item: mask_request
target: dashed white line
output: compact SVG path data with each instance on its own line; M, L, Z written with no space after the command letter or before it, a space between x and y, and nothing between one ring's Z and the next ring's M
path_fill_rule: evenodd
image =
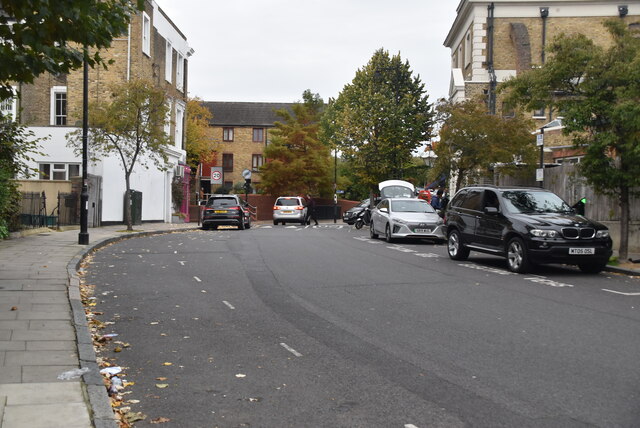
M622 292L606 289L601 289L604 291L627 296L640 296L640 293L632 293Z
M193 278L198 282L202 282L202 281L199 277L195 276Z
M279 344L281 345L281 346L292 354L297 357L302 357L302 354L301 354L297 351L289 346L285 343L284 342Z
M235 308L234 306L227 301L222 301L229 309L234 310Z

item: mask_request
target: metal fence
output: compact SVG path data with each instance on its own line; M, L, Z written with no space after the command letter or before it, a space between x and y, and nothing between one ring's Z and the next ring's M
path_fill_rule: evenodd
M62 226L75 225L79 225L79 198L77 193L65 193L59 192L56 199L49 200L44 192L23 192L21 201L20 222L23 228L28 228L49 227L56 228Z

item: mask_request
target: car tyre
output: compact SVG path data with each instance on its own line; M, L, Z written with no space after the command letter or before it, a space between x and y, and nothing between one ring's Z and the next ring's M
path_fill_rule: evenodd
M460 233L456 230L452 230L449 234L447 242L447 250L450 258L454 260L465 260L468 258L470 250L463 245Z
M391 231L390 226L391 225L387 224L385 230L385 241L388 243L392 243L394 240L391 235Z
M244 218L241 218L238 227L239 230L244 230L245 228L245 222Z
M514 237L507 243L507 263L510 271L517 273L524 273L531 269L531 265L525 243L520 237Z
M251 219L249 216L247 219L247 222L245 226L246 229L250 229L251 227Z
M374 225L372 221L370 224L370 238L373 239L377 239L379 234L375 233Z
M592 262L588 263L584 263L578 264L579 269L584 273L595 274L600 273L606 267L607 263L607 261L594 263Z

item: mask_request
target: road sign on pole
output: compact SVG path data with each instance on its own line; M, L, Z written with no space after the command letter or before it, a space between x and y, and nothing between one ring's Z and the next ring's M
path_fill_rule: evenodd
M214 185L222 185L223 183L223 172L222 167L211 167L211 184Z

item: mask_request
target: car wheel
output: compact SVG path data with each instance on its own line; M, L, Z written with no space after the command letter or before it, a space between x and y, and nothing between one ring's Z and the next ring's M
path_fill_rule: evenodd
M209 227L204 225L202 225L202 230L206 230L205 231L209 229Z
M581 271L585 273L596 274L602 271L606 267L607 263L607 261L603 261L605 262L589 263L582 263L578 265Z
M238 227L239 230L244 230L245 228L245 223L244 218L241 218Z
M375 233L374 225L372 221L370 224L370 238L373 239L377 239L379 234Z
M248 220L245 227L247 229L251 228L251 219L250 217L246 220Z
M518 237L513 237L507 245L507 262L510 271L517 273L525 273L530 269L531 265L529 261L529 257L527 251L524 241Z
M278 224L278 221L274 220L273 219L273 224L276 225Z
M387 243L392 243L393 241L393 237L392 239L390 226L391 225L387 224L385 230L385 239Z
M454 260L465 260L468 258L470 250L466 248L462 242L460 234L457 230L452 230L448 237L447 247L448 253L450 258Z
M217 230L218 228L218 226L217 225L213 225L209 227L211 228L209 229Z

